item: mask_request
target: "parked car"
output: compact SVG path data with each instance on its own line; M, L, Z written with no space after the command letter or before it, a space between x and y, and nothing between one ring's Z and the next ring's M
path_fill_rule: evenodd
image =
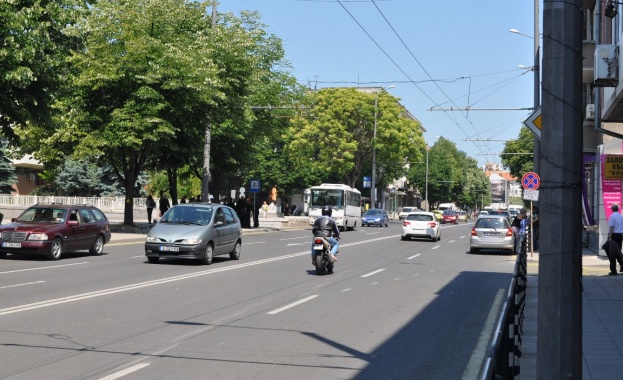
M409 240L412 238L426 238L435 241L439 241L441 238L441 233L440 224L435 214L430 212L419 211L408 214L403 222L401 237L402 240Z
M480 211L478 215L478 217L485 215L489 215L489 212L485 210L481 211Z
M12 219L11 223L0 225L0 259L7 255L30 254L43 255L52 260L58 260L64 252L71 252L81 250L87 250L94 255L102 255L104 245L110 241L111 235L109 221L103 212L95 207L87 205L72 205L38 204L28 208L17 217Z
M467 212L460 210L462 211L457 211L458 219L460 221L467 222L468 218Z
M478 253L480 249L486 249L507 250L514 253L514 236L509 222L506 217L495 215L482 215L477 220L471 232L470 241L470 253Z
M412 212L421 211L416 207L403 207L399 213L398 215L399 219L400 220L404 220L407 215Z
M371 208L365 212L362 216L361 225L364 226L376 226L383 227L381 226L389 227L389 217L386 211L382 209L375 208Z
M442 224L449 223L458 224L458 216L456 210L447 209L443 211L442 216L441 222Z
M188 203L175 205L166 212L151 229L147 236L145 244L145 253L150 263L158 263L161 258L171 258L200 260L203 264L210 265L214 256L226 254L233 260L238 260L241 252L241 225L236 213L233 209L225 205L208 203Z

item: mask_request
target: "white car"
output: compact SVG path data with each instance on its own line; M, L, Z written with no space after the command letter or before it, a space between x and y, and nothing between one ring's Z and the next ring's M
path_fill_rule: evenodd
M401 237L402 240L409 240L412 238L425 238L434 241L439 241L441 238L441 234L440 223L437 218L436 215L430 212L425 212L422 211L418 212L413 212L408 214L403 221Z
M398 215L399 219L400 220L404 220L406 216L410 213L420 211L417 207L403 207Z

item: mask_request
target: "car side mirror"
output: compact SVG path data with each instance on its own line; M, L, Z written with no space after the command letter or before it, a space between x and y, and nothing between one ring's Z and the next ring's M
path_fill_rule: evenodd
M69 220L68 223L69 226L77 226L79 224L78 221L73 220Z
M220 226L224 224L224 222L222 221L216 221L215 224L215 226Z

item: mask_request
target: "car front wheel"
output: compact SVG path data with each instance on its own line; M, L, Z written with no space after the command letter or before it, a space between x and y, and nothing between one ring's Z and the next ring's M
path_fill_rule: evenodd
M202 263L206 265L210 265L212 263L213 259L213 248L211 244L208 244L206 250L204 257L202 260Z
M55 260L59 260L61 256L62 252L62 242L59 238L55 238L52 243L51 249L47 256L49 258L47 259Z

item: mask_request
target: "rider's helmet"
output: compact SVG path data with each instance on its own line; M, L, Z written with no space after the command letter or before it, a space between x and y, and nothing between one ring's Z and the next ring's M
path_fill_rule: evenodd
M322 209L322 216L327 216L331 217L332 213L332 208L329 206L324 206Z

